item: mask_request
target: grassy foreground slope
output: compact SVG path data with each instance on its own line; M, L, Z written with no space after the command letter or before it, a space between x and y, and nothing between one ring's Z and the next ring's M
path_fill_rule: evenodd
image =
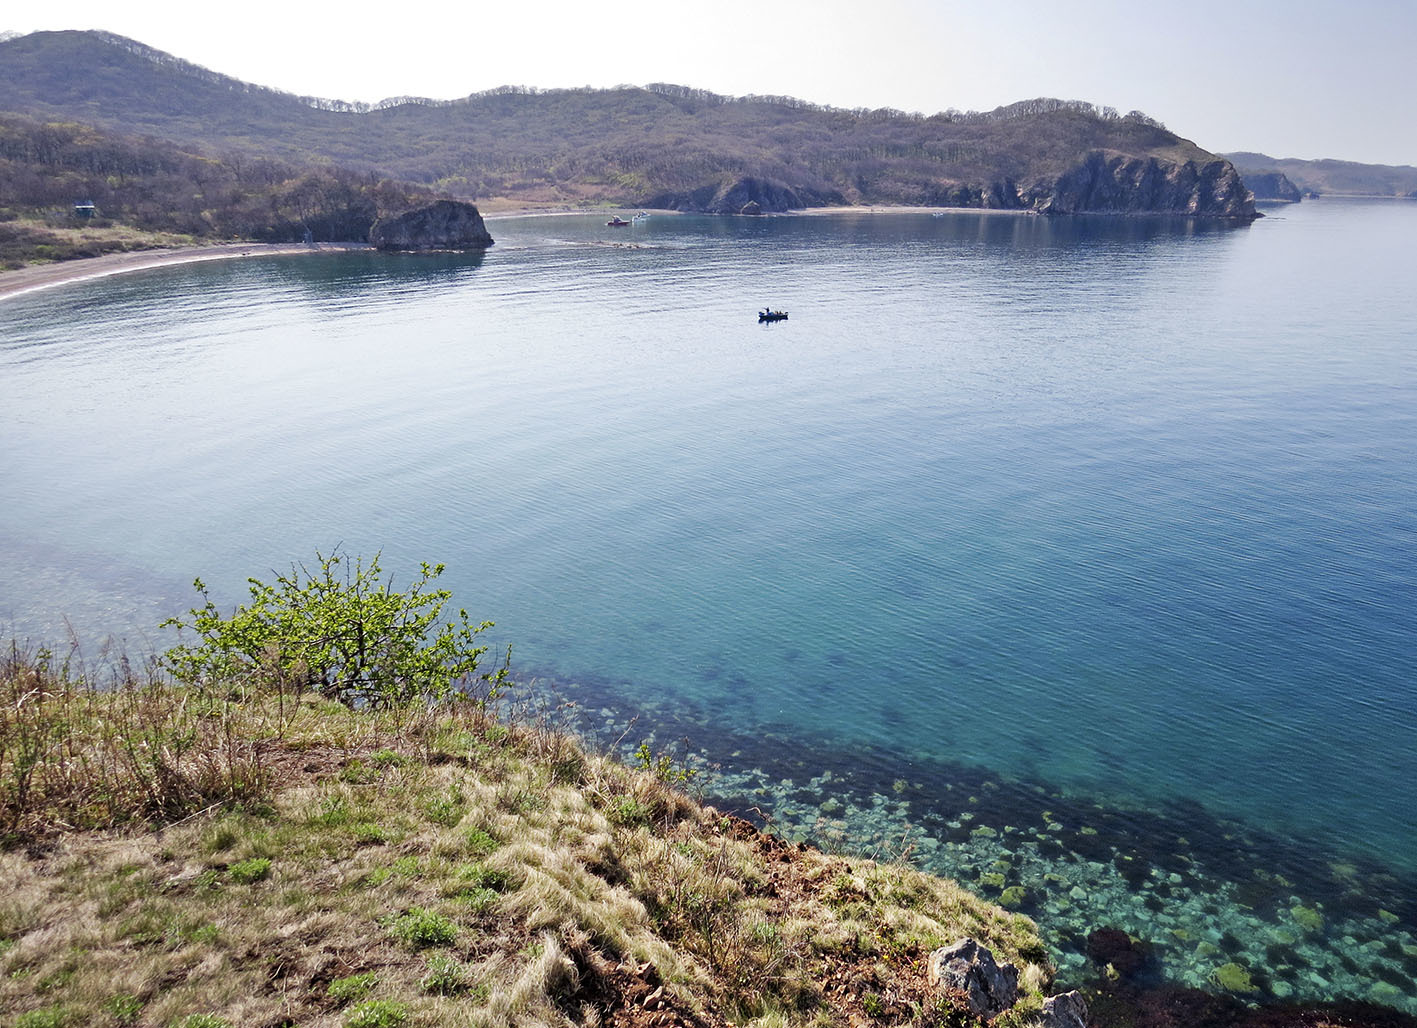
M278 672L200 686L175 684L156 669L119 664L97 677L12 648L0 671L0 870L0 1016L16 1026L183 1026L606 1025L965 1024L969 1017L926 993L923 959L932 948L969 934L1023 967L1027 998L1010 1020L1036 1010L1047 971L1033 923L917 871L788 846L673 789L681 771L658 759L637 770L593 753L528 717L498 718L473 700L357 708L305 689Z

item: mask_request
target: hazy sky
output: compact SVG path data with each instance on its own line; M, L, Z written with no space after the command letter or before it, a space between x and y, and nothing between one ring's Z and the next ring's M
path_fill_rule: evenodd
M1017 0L996 4L970 0L728 0L699 4L636 0L379 4L363 6L257 0L207 7L148 0L58 0L0 14L0 29L99 28L125 35L222 73L301 94L372 102L395 94L450 98L505 84L549 87L673 82L728 94L782 94L840 107L890 107L930 113L951 108L985 110L1021 99L1050 96L1143 111L1211 151L1257 150L1278 156L1417 165L1417 112L1412 65L1417 53L1417 1L1404 0L1194 0L1168 5L1135 0Z

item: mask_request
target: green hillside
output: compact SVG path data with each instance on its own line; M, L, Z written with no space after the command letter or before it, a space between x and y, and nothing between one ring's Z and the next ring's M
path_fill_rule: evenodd
M926 117L892 110L840 110L782 97L733 98L670 84L608 90L499 89L448 102L408 99L369 106L298 97L222 76L122 37L92 32L35 33L0 43L0 103L15 113L164 138L217 156L234 152L306 164L320 161L447 190L463 198L569 205L607 203L736 213L749 200L765 211L831 204L933 204L1049 210L1163 211L1249 219L1242 187L1229 165L1136 111L1125 116L1091 104L1039 98L986 113L947 112Z

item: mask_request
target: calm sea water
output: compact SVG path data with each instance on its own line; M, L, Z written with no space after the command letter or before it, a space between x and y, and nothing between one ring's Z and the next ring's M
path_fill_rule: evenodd
M335 548L372 555L406 578L420 560L443 561L458 601L515 647L514 666L580 698L598 731L676 737L721 768L714 795L771 814L783 828L856 849L911 826L922 862L1000 892L1051 927L1061 966L1077 975L1085 930L1113 922L1159 942L1167 974L1199 984L1226 962L1253 970L1258 995L1417 998L1417 335L1417 204L1320 201L1281 210L1243 230L1180 220L1048 219L982 214L715 219L661 215L620 231L591 216L492 222L498 244L483 257L338 255L206 263L83 283L0 302L0 624L22 639L121 637L132 650L167 644L153 626L194 602L193 576L233 603L246 579ZM767 304L791 311L786 323L759 326L754 311Z

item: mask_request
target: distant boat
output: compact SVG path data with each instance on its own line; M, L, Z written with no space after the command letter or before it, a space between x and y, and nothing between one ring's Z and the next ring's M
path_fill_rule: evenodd
M650 214L644 211L641 211L634 215L632 220L636 222L650 218Z
M632 222L624 220L617 215L617 216L606 222L607 227L626 227L631 226Z
M766 309L758 312L758 319L760 323L788 320L788 313L784 311L778 311Z

